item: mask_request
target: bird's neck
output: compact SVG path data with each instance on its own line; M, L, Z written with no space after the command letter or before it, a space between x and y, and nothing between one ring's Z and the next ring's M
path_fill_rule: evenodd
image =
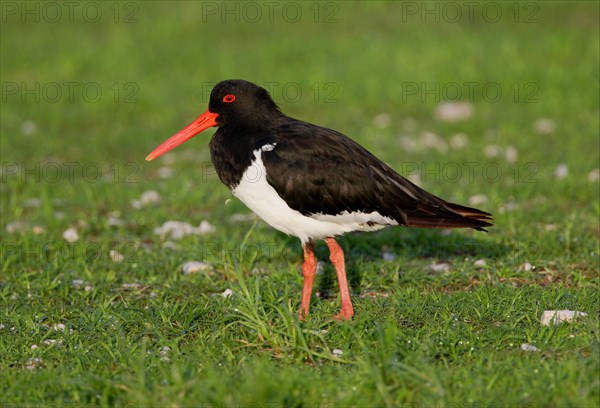
M274 142L274 135L273 128L249 126L221 126L210 141L211 158L217 174L223 183L231 189L235 188L239 182L243 173L251 164L255 157L255 150L260 149L263 145Z

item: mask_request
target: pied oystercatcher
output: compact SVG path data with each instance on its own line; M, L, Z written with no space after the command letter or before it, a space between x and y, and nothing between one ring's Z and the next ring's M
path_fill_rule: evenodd
M208 110L186 127L163 143L148 155L146 160L153 160L208 128L215 126L219 127L210 142L211 158L219 178L235 195L268 224L281 231L299 238L303 246L304 258L302 269L304 281L299 314L302 319L308 314L313 282L317 264L313 249L315 240L324 239L330 249L330 259L335 268L340 289L341 309L336 318L350 319L354 313L347 282L343 251L333 237L353 231L374 231L390 225L443 228L472 228L479 230L492 225L491 213L448 202L423 190L400 175L356 142L339 132L292 118L283 114L265 89L245 80L227 80L219 83L212 89Z

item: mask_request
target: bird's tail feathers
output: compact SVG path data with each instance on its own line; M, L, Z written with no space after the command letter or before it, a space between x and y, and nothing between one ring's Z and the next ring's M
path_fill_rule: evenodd
M481 210L452 203L445 202L445 211L440 215L440 211L436 211L431 208L425 208L419 207L416 212L407 214L407 226L433 228L473 228L477 230L485 231L484 227L488 227L493 226L493 220L490 213Z

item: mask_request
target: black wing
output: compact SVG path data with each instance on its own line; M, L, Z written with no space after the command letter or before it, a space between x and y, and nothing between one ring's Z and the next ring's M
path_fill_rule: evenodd
M392 218L401 225L429 227L470 227L480 229L491 224L490 214L479 210L450 203L425 191L400 175L353 140L338 132L292 119L287 117L274 131L271 137L277 144L273 150L263 152L262 159L267 171L267 180L290 207L306 215L322 213L336 215L344 211L370 213L375 211L384 216Z

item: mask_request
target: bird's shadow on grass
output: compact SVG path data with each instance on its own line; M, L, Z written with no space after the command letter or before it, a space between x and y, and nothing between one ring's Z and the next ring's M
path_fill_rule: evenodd
M374 233L353 233L337 240L344 250L348 280L351 287L355 290L360 290L363 272L360 266L370 262L389 262L400 264L416 260L430 261L451 261L456 258L462 260L467 257L475 259L496 259L504 256L511 250L505 245L491 241L479 236L480 232L474 231L457 231L410 228L404 228L400 231L391 228ZM325 262L324 274L318 282L318 290L324 298L337 290L337 280L334 270L329 261L329 253L326 245L320 243L315 249L318 260Z

